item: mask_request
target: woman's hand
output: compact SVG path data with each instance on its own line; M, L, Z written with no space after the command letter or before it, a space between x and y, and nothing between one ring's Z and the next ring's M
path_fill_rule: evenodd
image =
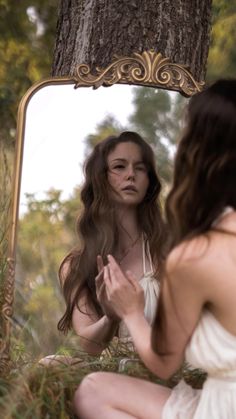
M98 274L95 279L96 291L97 298L99 303L102 308L104 314L110 319L114 321L120 321L120 319L116 314L112 307L110 302L108 300L105 282L104 281L104 266L102 258L99 254L98 254L97 259Z
M109 303L112 308L118 317L124 319L131 314L138 313L142 313L143 315L145 302L144 299L144 291L131 271L127 271L125 276L117 263L113 257L109 255L107 260L109 261L108 265L104 267L104 272L103 276L106 287L106 292Z

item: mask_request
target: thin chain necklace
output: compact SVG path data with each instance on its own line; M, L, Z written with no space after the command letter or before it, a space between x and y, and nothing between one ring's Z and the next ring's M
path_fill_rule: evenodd
M133 242L124 252L120 258L116 258L118 262L118 263L120 266L123 260L129 253L137 243L139 240L141 236L141 234L138 235L138 236Z

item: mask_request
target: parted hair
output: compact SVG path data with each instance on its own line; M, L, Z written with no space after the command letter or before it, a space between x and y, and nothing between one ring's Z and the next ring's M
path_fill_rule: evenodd
M143 161L147 169L149 181L148 189L144 198L137 208L138 221L140 229L143 233L149 245L156 277L158 277L164 258L164 245L166 241L166 233L164 223L162 218L159 197L161 189L161 184L156 171L154 154L150 146L141 136L134 132L126 131L117 136L111 136L96 145L85 163L85 181L81 191L81 200L84 208L77 221L77 232L80 245L69 253L62 262L59 271L59 275L66 304L66 310L58 325L58 329L66 333L72 326L72 316L75 305L81 310L78 304L82 293L86 293L86 299L95 309L99 316L102 316L102 311L96 297L95 280L97 273L96 257L99 253L105 261L108 254L114 253L119 239L118 222L116 218L114 204L110 195L111 188L108 182L107 175L108 168L107 157L119 143L132 142L140 147Z

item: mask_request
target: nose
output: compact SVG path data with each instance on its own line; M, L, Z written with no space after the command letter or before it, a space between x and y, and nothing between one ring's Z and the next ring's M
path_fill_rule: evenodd
M128 180L134 180L135 176L135 171L133 166L131 164L129 167L128 165L127 172L126 176Z

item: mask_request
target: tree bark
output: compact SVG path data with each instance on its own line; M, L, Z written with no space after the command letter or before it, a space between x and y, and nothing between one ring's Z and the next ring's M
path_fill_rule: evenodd
M136 52L152 49L170 58L172 62L187 65L194 77L199 81L205 79L206 65L209 45L211 22L211 12L212 0L163 0L60 0L56 42L52 72L52 76L67 75L74 75L76 67L82 63L87 63L93 71L97 66L103 68L110 64L115 54L119 56L129 56Z

